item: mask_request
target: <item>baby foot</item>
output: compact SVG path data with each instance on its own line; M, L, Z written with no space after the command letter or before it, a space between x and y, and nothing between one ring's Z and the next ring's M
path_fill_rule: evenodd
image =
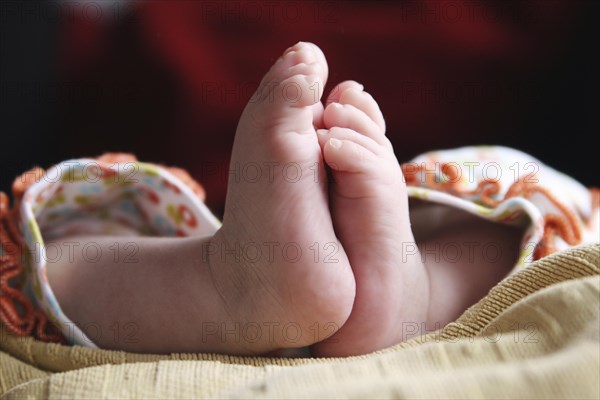
M403 243L414 244L409 218L407 193L400 167L391 144L385 135L385 122L376 101L356 82L346 81L333 90L323 115L325 128L317 131L325 162L331 169L333 181L330 186L330 202L335 229L349 258L356 282L356 296L351 315L345 325L329 339L313 346L314 353L323 356L342 356L368 353L394 344L406 339L407 324L420 324L426 321L429 296L426 271L418 255L410 256L403 255Z
M227 353L259 353L276 349L307 346L331 335L344 323L350 314L355 294L355 282L348 260L335 235L329 210L325 171L321 151L312 120L322 118L323 109L320 101L328 72L326 60L320 49L313 44L300 42L286 51L276 62L263 79L258 90L245 109L238 125L233 148L223 226L211 240L209 261L214 283L231 322L261 327L262 336L251 343L241 343L236 352L228 342Z

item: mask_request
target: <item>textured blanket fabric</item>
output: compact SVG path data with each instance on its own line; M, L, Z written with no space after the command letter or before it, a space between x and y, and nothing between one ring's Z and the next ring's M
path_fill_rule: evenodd
M600 398L600 244L571 249L542 259L500 283L483 299L464 313L457 321L436 332L373 354L341 359L282 359L247 357L232 357L208 354L179 354L168 356L144 355L43 343L29 338L16 338L0 330L0 392L7 398L126 398L309 398L363 398Z

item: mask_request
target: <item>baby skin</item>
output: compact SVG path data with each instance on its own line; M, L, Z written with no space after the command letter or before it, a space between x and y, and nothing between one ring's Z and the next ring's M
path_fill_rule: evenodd
M329 69L322 51L313 44L301 42L286 50L268 71L240 118L233 148L231 165L261 165L266 168L253 181L230 179L222 227L210 238L174 238L82 236L56 239L53 244L65 247L62 254L68 254L68 242L94 242L104 248L102 259L91 265L81 258L61 259L48 265L48 280L65 314L78 326L96 325L101 332L114 332L116 326L133 326L135 331L127 338L104 334L93 338L95 344L102 348L151 353L208 352L242 355L256 355L309 346L315 356L348 356L376 351L451 321L507 274L516 259L518 234L463 214L458 228L417 238L411 228L408 199L401 170L385 131L385 122L376 101L357 82L345 81L332 90L323 105L321 100ZM406 253L406 243L415 243L420 248L450 241L465 243L494 241L507 250L492 266L477 257L449 264L435 257L424 258L417 252ZM136 264L114 259L110 248L117 240L135 243L139 250ZM257 245L270 250L252 258L235 250Z

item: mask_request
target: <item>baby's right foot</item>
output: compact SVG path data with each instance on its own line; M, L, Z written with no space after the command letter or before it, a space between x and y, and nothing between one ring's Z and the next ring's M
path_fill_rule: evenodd
M406 256L403 251L403 244L415 246L409 219L407 194L400 167L391 144L385 135L385 123L377 103L357 82L348 81L341 84L333 90L324 113L324 123L327 129L319 130L318 134L325 161L332 171L333 179L330 190L330 201L334 226L348 256L356 279L356 297L351 315L345 325L331 338L313 346L314 353L323 356L344 356L368 353L389 346L407 339L405 331L409 323L412 331L415 323L419 326L426 321L429 300L427 274L419 255Z

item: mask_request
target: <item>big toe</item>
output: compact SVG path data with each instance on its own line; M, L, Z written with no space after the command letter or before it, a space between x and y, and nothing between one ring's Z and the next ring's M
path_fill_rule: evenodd
M311 106L319 102L323 94L324 87L328 74L328 66L324 54L317 45L305 42L300 42L287 49L271 68L262 81L250 104L255 103L263 109L267 108L272 110L303 107Z

